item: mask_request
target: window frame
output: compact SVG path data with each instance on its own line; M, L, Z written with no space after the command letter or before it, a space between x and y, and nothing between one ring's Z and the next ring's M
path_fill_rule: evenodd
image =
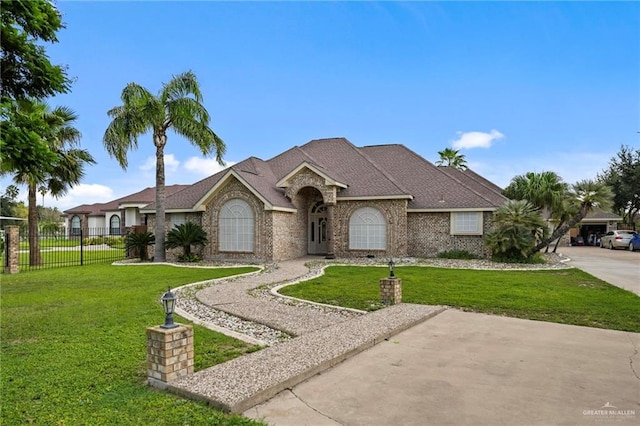
M109 219L109 235L121 235L121 219L118 214L113 214ZM115 229L113 226L113 222L114 218L118 220L118 225Z
M234 198L224 203L220 209L218 220L218 250L221 252L246 253L253 253L255 249L255 244L256 216L251 205L246 201L240 198ZM239 211L239 207L242 207L242 213L247 214L246 216L238 216ZM228 225L231 228L227 229Z
M383 212L379 208L368 206L357 208L349 218L349 250L382 251L387 251L387 220ZM365 220L372 218L372 214L380 221L372 223ZM353 222L360 219L361 223L355 223ZM363 215L370 215L365 219Z
M450 213L450 235L483 235L483 222L484 216L482 211L455 211ZM462 229L461 225L465 225L471 223L468 219L475 217L475 226L472 230L470 226L466 226ZM464 221L460 222L462 218Z

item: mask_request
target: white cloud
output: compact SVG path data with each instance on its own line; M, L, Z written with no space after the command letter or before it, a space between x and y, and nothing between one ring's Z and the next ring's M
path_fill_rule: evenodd
M165 172L169 173L177 171L180 164L180 161L176 159L174 154L165 154L164 157ZM151 171L155 171L156 164L156 160L155 156L149 156L143 164L139 166L139 169L146 172Z
M198 157L191 157L184 162L184 168L189 172L202 177L206 177L214 174L222 170L231 166L237 163L233 162L226 162L226 166L220 166L215 159L204 158Z
M452 148L457 149L489 148L495 140L505 137L502 133L494 129L488 133L480 132L457 132L458 138L452 142Z
M70 189L67 194L57 199L47 196L45 202L45 206L50 207L57 207L61 210L65 210L84 204L104 203L115 199L114 192L110 187L99 184L80 184Z

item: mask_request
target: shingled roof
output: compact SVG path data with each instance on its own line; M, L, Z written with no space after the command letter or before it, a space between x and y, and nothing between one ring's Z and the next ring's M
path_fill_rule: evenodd
M121 205L129 205L133 204L138 205L147 205L155 200L155 187L148 187L140 191L105 203L84 204L64 211L64 215L85 214L92 216L103 216L105 212L119 210ZM171 196L177 192L189 187L191 185L170 185L165 187L165 197Z
M434 210L469 209L492 210L506 201L498 187L470 170L462 171L446 167L437 167L401 144L357 147L344 138L315 139L302 146L296 146L266 161L251 157L194 184L185 189L167 197L165 207L167 211L200 210L207 197L232 176L238 179L272 208L291 209L295 208L285 196L284 189L277 186L279 182L297 168L306 164L318 170L335 181L345 185L337 194L338 200L404 198L409 199L409 211ZM155 206L151 203L143 211L154 212Z

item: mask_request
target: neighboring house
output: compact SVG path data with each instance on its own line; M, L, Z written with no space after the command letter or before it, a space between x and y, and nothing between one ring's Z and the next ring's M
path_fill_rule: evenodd
M127 229L137 225L145 224L145 219L140 213L141 208L155 201L155 187L150 187L136 193L105 203L85 204L64 211L65 229L67 235L79 235L81 230L84 235L100 236L113 235L123 235ZM165 187L165 196L169 196L187 187L187 185L172 185Z
M208 259L285 260L309 254L344 257L375 256L379 257L432 256L445 250L460 249L482 255L489 254L482 241L482 237L494 210L506 201L498 187L470 170L462 171L448 167L437 167L402 145L386 145L357 147L344 138L318 139L289 150L266 161L251 157L166 198L166 228L171 229L175 224L189 221L201 224L211 240L202 253ZM151 204L140 211L148 217L148 226L152 228L155 220L155 206Z

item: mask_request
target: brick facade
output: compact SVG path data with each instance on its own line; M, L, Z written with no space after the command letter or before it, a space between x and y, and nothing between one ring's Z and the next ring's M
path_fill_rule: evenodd
M311 206L320 201L333 206L333 225L328 238L333 240L333 249L336 257L347 258L372 256L377 257L432 257L443 251L452 250L464 250L480 256L488 256L489 252L484 246L481 236L450 235L450 212L420 213L407 212L407 199L377 200L336 200L339 188L325 185L325 179L307 169L303 169L288 180L285 192L297 211L265 210L263 202L233 176L206 202L204 212L187 213L186 220L201 224L208 235L210 243L200 252L204 258L213 260L276 261L300 257L308 253L309 226L309 213ZM218 225L221 206L231 199L241 199L248 203L254 213L254 250L250 252L223 252L219 251ZM372 207L380 211L386 220L386 250L354 250L349 248L349 223L354 211L364 207ZM486 211L483 216L484 229L488 228L492 214ZM168 252L169 260L181 251L177 249ZM149 225L152 230L155 215L149 215ZM167 215L166 224L168 231L171 217Z
M452 250L464 250L469 252L478 256L487 257L490 255L490 250L483 244L483 236L479 235L451 235L451 214L447 212L415 213L411 212L407 214L408 231L407 233L408 255L414 257L434 257L440 252ZM484 212L483 217L483 229L488 230L492 216L492 212Z

